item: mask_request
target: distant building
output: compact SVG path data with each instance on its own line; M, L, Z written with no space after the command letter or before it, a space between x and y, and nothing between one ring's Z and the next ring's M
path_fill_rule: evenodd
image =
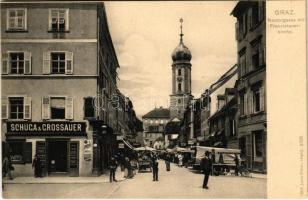
M238 66L234 65L226 72L214 83L208 88L205 91L201 96L200 100L201 104L201 131L200 136L201 137L197 138L199 143L206 146L210 146L214 144L212 144L211 134L213 134L210 129L210 123L209 118L210 118L223 107L226 103L225 99L226 91L227 88L233 88L238 78Z
M217 95L218 101L218 109L215 114L212 115L208 120L210 126L209 128L210 132L210 136L208 142L208 146L218 147L223 148L231 148L236 149L238 148L237 131L236 127L237 121L237 105L236 88L225 88L225 95Z
M154 109L146 114L142 117L143 127L144 132L143 135L145 145L153 147L155 141L160 138L164 138L164 133L165 127L168 122L170 118L170 113L169 109L161 107Z
M171 148L175 147L178 143L178 139L180 132L180 123L181 121L177 118L173 118L166 124L165 129L165 134L164 132L165 138L165 144L166 148Z
M238 58L238 63L239 69L238 74L239 78L237 86L239 113L238 133L239 141L239 146L243 153L248 168L254 171L265 172L267 171L266 161L267 127L266 90L266 38L265 1L239 1L236 5L231 14L237 18L236 27L236 34Z

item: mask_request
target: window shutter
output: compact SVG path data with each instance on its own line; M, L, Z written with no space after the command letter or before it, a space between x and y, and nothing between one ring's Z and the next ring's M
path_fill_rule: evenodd
M51 66L50 55L51 53L49 52L44 52L43 55L43 74L50 74L50 64Z
M263 21L264 17L264 13L265 11L264 7L265 3L262 1L258 1L258 5L259 3L258 8L258 12L259 20L258 18L259 22Z
M244 115L247 115L249 113L247 112L248 106L248 93L247 91L244 95Z
M42 97L42 119L50 119L50 97L46 96L47 97Z
M24 142L23 145L23 159L24 163L32 163L32 142Z
M2 96L1 100L2 104L1 113L2 119L8 119L9 105L8 97L4 96Z
M3 51L2 54L2 74L8 74L9 68L9 57L8 59L9 55L8 52Z
M248 30L250 30L252 27L252 8L249 8L248 11L248 24L247 22L248 26Z
M25 73L26 74L31 74L31 52L24 52L25 64L25 71L24 69Z
M69 10L67 9L65 13L65 30L68 31L69 29Z
M265 100L266 102L265 93L264 87L263 85L260 89L260 110L263 111L265 110Z
M254 111L254 107L253 96L253 92L249 92L251 93L248 93L248 114L252 114Z
M246 34L246 30L247 26L245 25L247 25L246 18L246 13L244 13L243 18L243 27L242 25L243 29L243 34L245 35Z
M71 97L66 97L65 102L65 118L68 119L73 119L73 98Z
M32 108L31 105L31 97L24 97L24 119L31 119Z
M264 56L263 58L264 55L263 50L263 46L261 43L258 45L259 57L259 66L263 66L264 64Z
M236 35L235 36L236 40L239 40L239 22L238 20L235 24Z
M66 74L73 74L73 53L71 52L65 52L66 66Z

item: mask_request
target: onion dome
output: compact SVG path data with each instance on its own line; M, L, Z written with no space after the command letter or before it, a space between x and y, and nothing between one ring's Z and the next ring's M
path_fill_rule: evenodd
M179 45L175 48L172 54L172 59L174 62L177 61L190 61L192 57L190 50L183 44L182 39L181 40L181 41Z
M181 28L180 41L179 45L175 48L172 54L172 59L174 62L179 61L190 61L192 57L190 50L184 45L183 40L183 36L184 34L182 32L182 25L183 19L180 19L181 26L179 27Z

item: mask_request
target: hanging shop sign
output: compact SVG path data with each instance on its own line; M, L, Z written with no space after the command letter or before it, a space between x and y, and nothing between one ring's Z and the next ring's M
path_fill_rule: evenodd
M118 148L123 149L124 147L124 143L119 143L118 146Z
M10 135L63 135L67 134L72 135L86 135L86 123L84 122L68 122L64 121L66 122L7 122L7 134Z

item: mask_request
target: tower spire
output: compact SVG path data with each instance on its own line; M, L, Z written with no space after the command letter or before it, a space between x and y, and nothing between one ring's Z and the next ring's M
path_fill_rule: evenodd
M184 42L183 41L183 35L184 35L182 31L182 26L183 20L181 17L180 20L179 20L181 25L180 26L181 31L180 36L180 43Z

